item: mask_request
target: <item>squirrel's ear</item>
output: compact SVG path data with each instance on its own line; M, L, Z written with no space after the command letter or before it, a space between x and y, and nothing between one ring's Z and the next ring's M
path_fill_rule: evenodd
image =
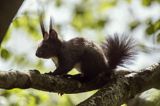
M49 37L48 33L45 29L43 20L44 18L44 11L40 12L39 10L38 15L39 13L39 19L41 30L43 37L43 39L48 39Z
M44 27L44 24L42 20L40 22L41 32L42 30L43 39L48 39L49 36Z
M49 38L53 39L57 39L58 37L58 36L57 32L53 29L51 29L49 34Z
M53 39L57 39L58 37L58 36L57 32L53 29L52 22L52 18L50 18L50 25L49 34L49 38Z

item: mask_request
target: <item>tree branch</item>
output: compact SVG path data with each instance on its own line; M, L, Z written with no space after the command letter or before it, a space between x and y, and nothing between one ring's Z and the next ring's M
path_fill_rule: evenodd
M0 88L6 89L19 88L25 89L30 88L34 88L40 90L42 90L51 92L66 93L77 93L89 91L98 88L98 86L97 86L99 82L95 83L94 81L90 83L81 83L78 81L71 79L65 78L61 76L53 76L44 74L40 74L37 70L29 70L31 71L24 73L26 72L14 71L0 71Z
M86 100L78 105L79 106L119 106L135 96L138 93L140 93L148 89L153 88L158 88L159 90L160 86L159 82L160 80L160 64L157 64L145 69L138 73L132 76L128 76L124 77L119 76L115 79L117 80L112 81L112 84L109 86L105 86L96 93Z
M71 79L65 78L61 76L52 76L44 74L40 74L37 70L33 70L28 72L11 71L7 72L7 71L0 72L0 88L6 89L19 88L25 89L28 88L34 88L40 90L48 91L50 92L67 93L69 94L89 91L95 89L101 88L99 91L83 102L78 105L79 106L98 106L96 105L103 106L118 106L126 102L130 99L134 97L136 94L144 91L151 88L160 88L160 83L159 85L160 77L160 64L157 64L152 66L137 73L125 75L125 77L119 72L115 72L117 73L112 76L111 80L106 83L105 86L97 86L100 81L94 82L96 81L94 81L87 83L81 83L78 81Z
M1 43L5 35L5 33L6 33L9 26L12 21L13 18L16 14L23 1L24 0L1 0L1 4L0 7L1 5L0 14L0 23L1 21L0 28L0 46L1 44Z

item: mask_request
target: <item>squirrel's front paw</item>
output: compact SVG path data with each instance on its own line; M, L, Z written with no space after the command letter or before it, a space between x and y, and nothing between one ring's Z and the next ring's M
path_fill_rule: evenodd
M31 73L36 73L40 74L40 73L37 69L33 69L28 71Z
M72 78L74 76L66 74L61 76L65 77L63 78Z
M43 74L50 75L56 75L52 72L48 72L46 73Z

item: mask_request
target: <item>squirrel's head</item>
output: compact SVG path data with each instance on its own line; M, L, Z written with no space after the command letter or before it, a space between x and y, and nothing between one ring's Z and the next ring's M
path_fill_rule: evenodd
M36 56L42 58L50 58L58 55L59 52L62 44L61 40L58 38L58 34L57 33L52 27L52 20L50 20L50 24L49 33L45 30L43 22L41 20L40 24L43 37L43 39L39 45L39 46L36 52Z

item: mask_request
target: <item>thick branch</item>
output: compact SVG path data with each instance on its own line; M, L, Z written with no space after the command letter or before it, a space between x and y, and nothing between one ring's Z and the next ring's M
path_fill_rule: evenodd
M83 83L83 84L75 80L70 79L62 77L63 76L52 76L44 74L40 74L37 70L31 70L30 72L26 73L18 71L0 71L0 88L6 89L19 88L25 89L28 88L33 88L41 90L53 92L66 93L76 93L88 91L95 89L97 89L98 86L95 85L100 82L94 83L96 82L87 83Z
M96 105L103 106L116 106L120 105L125 102L126 102L131 98L135 96L136 94L144 91L150 88L160 88L160 83L159 85L160 77L160 64L157 64L153 66L144 70L140 70L142 71L133 75L126 75L125 77L119 74L114 74L113 78L108 82L107 82L105 86L92 96L83 102L78 105L79 106L98 106ZM33 88L46 91L62 93L76 93L88 91L99 88L101 87L96 85L101 82L97 82L83 83L83 84L77 81L70 79L64 78L60 76L53 76L42 74L41 74L37 71L31 71L27 73L16 71L5 72L7 71L3 72L0 72L0 88L8 89L15 88Z
M0 23L1 21L0 26L0 46L1 44L1 43L5 35L5 33L6 33L9 26L13 18L16 14L23 1L24 0L1 0L0 7L1 5L0 14Z
M106 86L101 89L95 94L88 99L78 105L79 106L120 106L121 104L126 102L133 97L138 93L139 93L151 88L160 88L160 83L159 85L160 77L160 64L156 64L158 65L154 65L147 69L143 70L139 73L135 74L134 76L130 76L122 77L118 76L115 81L113 80L111 85L110 86Z

